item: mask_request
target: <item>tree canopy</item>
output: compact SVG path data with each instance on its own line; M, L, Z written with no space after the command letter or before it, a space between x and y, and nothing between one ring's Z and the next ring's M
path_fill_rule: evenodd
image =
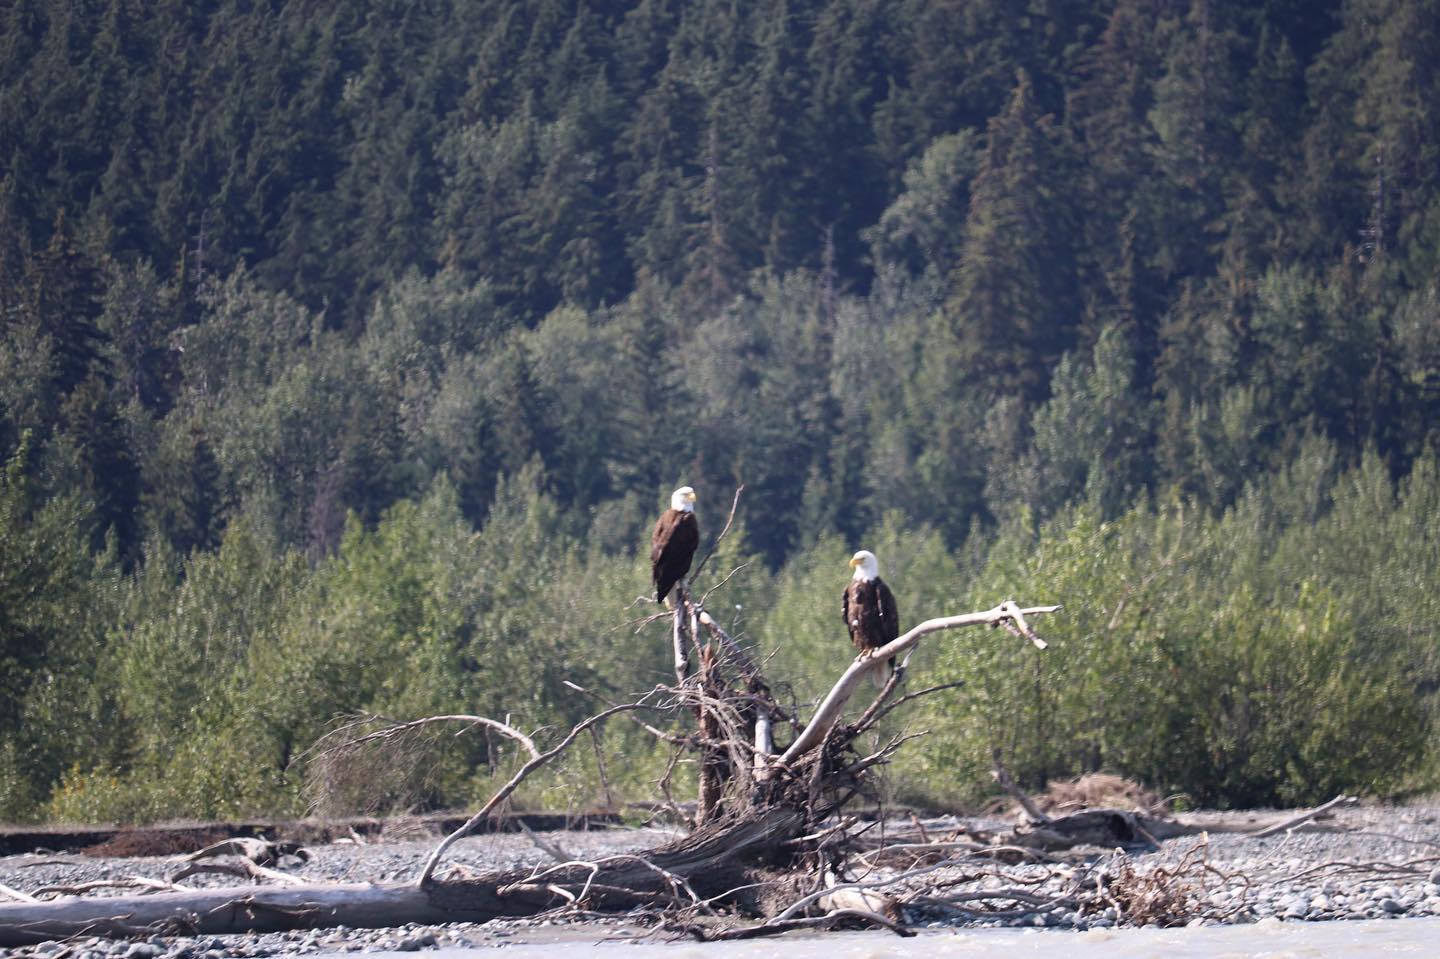
M244 808L293 801L287 763L336 711L522 701L538 724L565 710L558 672L622 679L650 662L639 648L599 640L643 589L636 550L668 491L683 482L700 490L702 524L713 532L735 486L746 483L733 603L750 636L818 666L830 640L822 614L854 548L883 541L916 582L944 575L984 604L1011 582L1101 609L1072 627L1097 664L1133 646L1138 676L1207 679L1195 643L1218 636L1250 686L1192 691L1273 713L1306 696L1336 696L1333 728L1257 732L1238 705L1192 716L1177 701L1129 697L1127 715L1103 713L1090 685L1034 701L1020 773L1034 777L1109 765L1223 802L1312 796L1340 780L1381 784L1381 768L1322 767L1325 748L1382 715L1433 730L1438 642L1426 598L1440 569L1431 526L1440 430L1439 10L1421 0L1238 3L1233 0L1114 0L1086 5L871 0L524 2L14 0L0 14L0 521L0 817L109 809L105 783L139 783L233 745L263 759ZM1215 744L1207 759L1182 768L1125 738L1150 728ZM439 803L494 757L470 755L415 789ZM126 815L183 814L213 807L129 787ZM1061 713L1084 717L1080 742L1040 743ZM1119 554L1166 556L1172 539L1187 541L1156 573ZM77 723L114 707L123 720L78 736ZM1284 644L1303 643L1310 672L1288 672ZM385 686L400 674L426 678L427 694ZM1052 587L1035 556L1067 556ZM936 796L938 768L905 773ZM946 748L983 755L956 729ZM308 708L272 691L299 683Z

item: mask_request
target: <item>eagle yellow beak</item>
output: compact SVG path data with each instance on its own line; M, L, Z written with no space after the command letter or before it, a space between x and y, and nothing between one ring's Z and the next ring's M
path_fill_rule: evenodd
M857 568L860 563L859 558L853 557L849 560L849 565L851 569Z
M696 501L696 495L693 491L685 495L686 501L692 503Z

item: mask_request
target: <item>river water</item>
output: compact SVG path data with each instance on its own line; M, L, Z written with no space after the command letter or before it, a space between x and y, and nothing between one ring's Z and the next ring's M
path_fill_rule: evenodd
M1050 930L992 929L929 931L905 940L887 932L851 932L823 935L801 934L739 942L706 944L677 942L574 940L549 944L519 944L503 946L503 959L770 959L783 953L784 959L1151 959L1386 959L1394 957L1440 957L1440 917L1390 920L1338 921L1311 923L1268 920L1249 925L1167 929L1092 930L1080 933ZM452 949L420 952L428 959L475 959L490 948ZM386 953L395 957L415 957L417 953ZM369 953L365 959L378 959L379 954Z

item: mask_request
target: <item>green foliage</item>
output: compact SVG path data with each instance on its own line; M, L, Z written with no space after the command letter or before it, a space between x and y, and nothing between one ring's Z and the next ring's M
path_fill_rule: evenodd
M1292 569L1288 544L1275 545L1271 530L1243 508L1219 520L1180 505L1156 509L1142 505L1108 522L1087 507L1057 517L1033 535L1013 530L998 541L980 578L1002 595L1053 596L1067 607L1042 628L1053 647L1041 656L1017 642L991 641L975 651L954 649L942 662L941 675L966 681L964 722L950 724L937 735L931 753L939 768L955 770L950 789L973 789L993 745L1001 749L1012 769L1033 783L1099 769L1117 771L1205 804L1252 805L1313 803L1353 782L1382 795L1402 787L1428 751L1414 676L1390 634L1386 646L1372 644L1345 610L1369 590L1342 582L1322 586L1323 568Z
M1294 801L1343 783L1379 791L1434 782L1440 761L1367 748L1392 768L1334 747L1383 721L1434 733L1440 670L1434 643L1439 386L1436 12L1415 0L1266 4L1116 0L1099 6L797 0L783 7L721 3L96 4L12 3L0 20L0 530L0 816L136 817L301 808L297 755L347 710L497 712L559 727L592 707L562 680L622 696L669 675L665 637L622 627L645 584L644 541L666 491L683 482L699 489L704 530L718 531L733 488L747 484L737 525L700 580L724 618L775 655L801 700L818 694L845 647L832 606L854 547L874 548L897 584L906 618L1015 596L1066 601L1052 656L963 636L918 656L967 685L918 717L937 744L900 760L894 789L944 803L983 790L989 745L1000 744L1030 779L1105 765L1217 802ZM530 799L581 804L663 774L657 746L624 722L604 733L620 764L588 751ZM394 768L372 798L393 805L460 801L508 767L493 745L463 740L410 779Z
M47 497L26 471L34 452L28 433L0 475L0 743L0 820L31 819L48 786L66 765L80 758L104 753L111 730L95 723L104 712L103 683L95 683L95 650L101 646L116 584L113 548L92 555L93 507L76 492Z

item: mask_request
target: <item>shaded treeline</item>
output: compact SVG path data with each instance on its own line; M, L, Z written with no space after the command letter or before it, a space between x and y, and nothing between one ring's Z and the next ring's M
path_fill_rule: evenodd
M875 548L908 616L1016 593L1072 609L1043 665L999 652L934 661L970 679L896 788L938 800L979 790L986 742L1002 740L1027 778L1112 767L1213 802L1299 801L1338 787L1386 790L1428 781L1419 754L1439 677L1429 585L1437 581L1433 450L1440 431L1439 9L1417 0L1317 4L1142 0L1092 4L969 2L314 3L15 0L0 9L0 547L0 816L219 813L298 803L290 761L341 710L509 712L537 724L586 711L558 682L569 675L620 693L651 685L655 650L623 625L646 580L634 553L670 487L690 482L713 532L737 482L748 485L735 555L754 559L731 586L747 634L816 682L846 649L835 610L850 550ZM496 758L484 743L385 795L394 803L456 801ZM638 739L624 742L636 786L659 760Z

